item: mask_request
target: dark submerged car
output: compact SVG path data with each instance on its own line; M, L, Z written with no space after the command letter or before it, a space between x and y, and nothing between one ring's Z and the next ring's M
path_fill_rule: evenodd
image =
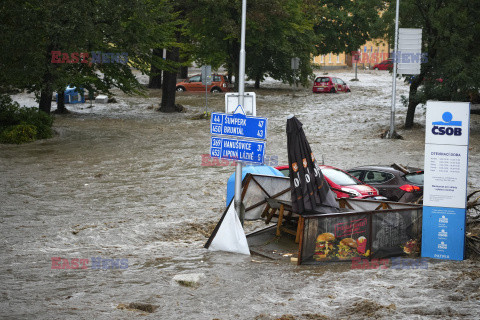
M391 165L376 165L360 166L348 170L346 171L361 181L374 187L380 192L378 193L391 201L414 203L421 203L423 196L424 172L422 169L402 166L400 165L395 164Z

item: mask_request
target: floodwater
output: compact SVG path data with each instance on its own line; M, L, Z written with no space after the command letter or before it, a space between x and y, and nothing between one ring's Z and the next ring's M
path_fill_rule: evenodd
M0 319L133 319L276 319L284 315L283 319L401 319L480 318L480 276L478 259L455 262L429 261L428 269L392 270L350 270L349 263L338 263L319 267L306 267L257 257L206 251L202 246L224 210L227 179L234 170L232 166L202 166L202 155L209 153L209 122L193 117L205 110L205 95L185 93L177 95L177 102L185 106L188 112L179 114L162 114L153 110L158 106L160 91L151 91L148 97L130 97L118 94L116 103L91 107L87 104L68 106L75 113L56 117L54 125L57 134L54 138L23 145L0 145L0 247ZM399 104L396 121L403 140L381 140L380 135L389 125L390 110L391 76L385 72L366 71L359 74L360 82L350 82L354 73L337 73L353 88L350 94L313 95L309 88L295 90L273 81L266 82L263 89L257 90L257 115L269 118L267 155L278 157L279 164L287 164L285 124L288 115L295 114L304 125L305 132L316 158L343 169L363 164L400 164L423 167L425 108L417 108L415 129L408 131L402 130L406 109ZM469 191L480 188L480 116L472 114L469 165ZM56 269L56 257L66 259L89 259L87 269ZM92 268L92 257L123 262L115 269ZM208 110L222 112L224 108L224 94L208 96ZM133 302L149 304L159 307L152 313L121 308ZM183 274L200 280L193 286L180 285L173 277ZM34 104L31 95L16 95L15 99L26 105ZM397 91L398 100L409 91L401 82Z

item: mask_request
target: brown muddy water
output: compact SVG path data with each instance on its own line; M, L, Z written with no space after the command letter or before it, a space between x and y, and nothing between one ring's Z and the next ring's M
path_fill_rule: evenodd
M402 270L351 270L348 263L309 267L267 260L260 257L208 251L202 247L225 207L226 182L234 167L202 166L202 155L209 152L209 121L193 119L205 109L205 95L184 93L178 95L177 102L185 106L188 112L180 114L162 114L155 111L161 93L152 90L147 98L129 97L117 94L118 103L89 108L89 104L71 106L72 115L56 116L54 126L57 134L54 138L23 145L0 145L0 247L0 318L5 319L266 319L410 319L479 319L480 283L478 259L455 262L429 261L428 269ZM307 137L317 158L343 169L363 164L389 164L394 162L423 168L425 109L419 106L416 116L417 124L410 132L401 129L406 109L399 104L397 115L398 130L404 140L383 140L378 137L389 125L391 76L381 72L360 73L360 82L349 82L353 73L338 73L352 88L351 94L313 95L309 88L294 90L270 80L257 92L257 115L269 118L267 155L278 157L279 164L287 164L285 125L287 116L294 113L303 123ZM480 188L480 116L472 114L469 165L469 191ZM52 269L52 258L68 259L70 266L75 259L89 259L86 269ZM209 95L209 111L224 111L224 94ZM115 269L92 268L92 258L113 259L119 263ZM126 307L131 303L150 304L156 307L152 313ZM175 280L180 274L199 281L181 284ZM17 95L16 99L27 104L33 100L28 95ZM397 96L407 93L407 86L399 85Z

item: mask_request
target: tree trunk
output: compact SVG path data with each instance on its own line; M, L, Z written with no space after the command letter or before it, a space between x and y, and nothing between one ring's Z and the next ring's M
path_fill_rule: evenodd
M411 129L413 126L416 107L419 103L419 101L416 96L417 94L418 88L422 82L424 77L424 73L421 73L413 80L410 86L409 99L408 106L405 123L405 129Z
M158 68L153 64L152 64L150 69L151 73L149 80L148 88L156 89L160 89L162 86L162 70ZM163 59L163 49L154 49L153 51L153 55L158 59Z
M229 42L229 43L227 47L227 51L230 58L231 63L229 66L229 70L233 75L235 78L234 87L234 91L238 92L239 84L239 55L240 45L241 44L236 41Z
M40 97L39 106L39 110L44 112L48 114L50 114L52 101L53 92L50 87L49 89L48 87L41 90Z
M188 66L182 66L180 69L179 77L182 79L184 79L188 78Z
M65 106L65 91L61 90L63 91L59 91L58 94L57 109L55 113L61 114L68 113L68 111Z
M254 84L255 89L259 89L260 87L260 76L257 76L255 80L255 86Z
M162 91L162 98L160 107L158 111L165 112L174 112L178 111L175 105L176 83L176 77L177 73L176 71L170 72L164 71ZM167 50L167 54L166 59L170 61L177 62L179 61L179 48L171 48L173 49Z

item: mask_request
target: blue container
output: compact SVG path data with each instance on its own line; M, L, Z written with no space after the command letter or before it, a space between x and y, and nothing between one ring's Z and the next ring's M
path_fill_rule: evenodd
M85 103L84 89L82 88L77 89L76 87L72 87L68 86L65 90L64 101L65 104L84 103ZM56 94L56 100L58 104L58 94Z
M261 165L257 166L246 166L242 168L242 182L247 173L277 176L284 176L280 171L270 166L266 166ZM235 193L235 172L229 178L227 182L227 192L226 207L233 198Z

